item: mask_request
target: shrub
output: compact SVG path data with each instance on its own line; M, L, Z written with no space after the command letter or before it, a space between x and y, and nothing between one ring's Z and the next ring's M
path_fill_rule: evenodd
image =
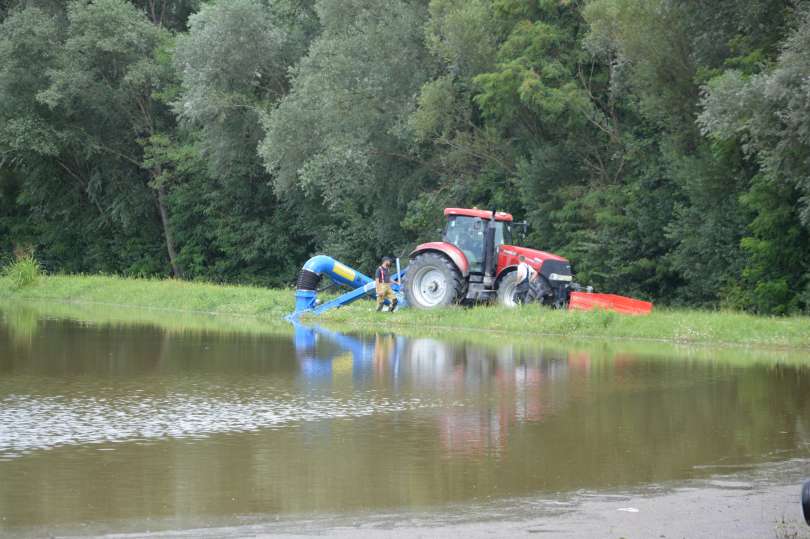
M42 273L41 267L31 252L18 256L15 261L8 265L3 270L3 276L9 279L14 287L18 289L34 284Z

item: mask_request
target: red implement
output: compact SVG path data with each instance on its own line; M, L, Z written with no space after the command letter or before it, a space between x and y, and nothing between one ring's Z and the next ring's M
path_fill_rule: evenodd
M653 307L652 303L622 296L610 294L591 293L583 292L571 292L569 300L569 310L585 310L602 309L617 312L623 314L643 315L651 313Z

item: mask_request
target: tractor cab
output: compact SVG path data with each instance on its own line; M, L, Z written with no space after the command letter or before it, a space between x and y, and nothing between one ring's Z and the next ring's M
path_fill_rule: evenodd
M469 273L473 275L485 273L484 265L487 251L486 232L491 220L491 212L451 208L445 211L447 222L444 232L443 241L458 247L464 254L469 264ZM497 252L501 245L507 245L512 243L512 216L508 214L496 214L497 217L493 224L493 244L490 248ZM480 214L485 214L483 218Z

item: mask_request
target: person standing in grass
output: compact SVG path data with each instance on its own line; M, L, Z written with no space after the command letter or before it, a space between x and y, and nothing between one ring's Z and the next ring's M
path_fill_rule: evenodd
M516 304L525 304L532 283L536 281L539 275L537 271L526 262L525 256L521 255L519 257L519 264L516 271L516 279L517 285L514 294L513 299Z
M384 257L381 264L377 269L375 273L375 280L377 299L377 312L382 311L385 300L389 300L391 303L389 308L389 312L393 312L397 305L397 298L391 287L390 267L392 263L392 259L388 257Z

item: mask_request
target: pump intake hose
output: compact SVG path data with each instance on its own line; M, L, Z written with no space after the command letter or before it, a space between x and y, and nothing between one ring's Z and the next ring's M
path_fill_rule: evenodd
M299 272L296 287L299 290L313 291L317 290L322 277L321 275L308 269L304 268Z

